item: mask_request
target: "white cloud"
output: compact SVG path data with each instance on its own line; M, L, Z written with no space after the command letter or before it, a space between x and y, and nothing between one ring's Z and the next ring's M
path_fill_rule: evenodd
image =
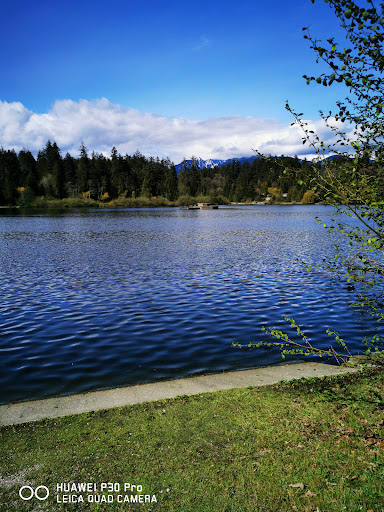
M18 151L25 147L34 152L43 148L48 139L56 142L64 155L67 151L77 157L82 140L88 150L109 155L113 145L123 154L132 154L137 150L148 156L170 157L175 163L179 163L184 157L218 158L222 159L252 155L254 148L267 154L308 156L314 153L303 146L299 129L270 119L242 116L225 117L198 121L181 118L170 118L127 108L110 103L106 98L94 100L81 100L77 102L70 100L57 100L49 112L42 114L33 113L18 102L9 103L0 101L0 145L6 149L13 148ZM330 138L320 120L311 124L325 139Z

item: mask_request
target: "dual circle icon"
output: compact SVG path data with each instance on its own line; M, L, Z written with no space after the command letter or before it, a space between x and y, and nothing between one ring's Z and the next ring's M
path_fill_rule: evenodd
M48 498L49 494L49 490L46 486L42 485L39 486L34 489L31 486L25 485L21 487L19 491L19 495L22 500L27 501L33 498L34 497L41 501L45 500Z

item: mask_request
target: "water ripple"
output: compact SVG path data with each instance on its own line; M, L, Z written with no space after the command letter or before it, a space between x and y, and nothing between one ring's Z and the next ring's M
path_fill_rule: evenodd
M329 345L326 328L339 330L355 351L361 346L361 338L376 333L370 318L347 304L355 296L341 284L332 280L323 272L309 272L297 260L313 264L319 260L318 246L325 253L331 252L335 240L312 219L317 215L328 219L331 213L323 207L276 207L222 208L223 209L190 213L177 209L44 212L0 212L0 303L1 402L51 396L216 371L254 367L281 362L278 350L242 351L231 348L232 341L246 343L262 339L261 326L286 327L282 314L294 317L321 346Z

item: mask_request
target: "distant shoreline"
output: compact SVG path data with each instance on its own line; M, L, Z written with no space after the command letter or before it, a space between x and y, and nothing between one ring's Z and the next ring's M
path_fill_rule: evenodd
M0 209L20 209L24 210L41 209L60 209L65 210L75 208L89 208L112 209L133 208L162 208L166 207L179 208L186 205L178 204L177 200L164 202L154 199L142 200L144 199L136 200L129 199L125 200L116 200L106 203L93 200L73 200L68 200L64 199L60 200L43 200L31 205L26 206L20 205L0 205ZM308 206L300 202L280 202L260 201L258 202L245 203L239 202L223 203L219 203L219 206L274 206L278 205L285 206L299 205ZM308 205L321 204L321 203L312 203Z

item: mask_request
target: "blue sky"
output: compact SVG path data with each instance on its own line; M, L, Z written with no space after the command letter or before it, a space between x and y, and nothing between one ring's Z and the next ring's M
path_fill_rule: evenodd
M2 77L0 81L0 146L20 149L24 146L34 151L41 148L48 138L56 140L62 150L76 154L82 139L90 151L109 152L114 144L122 152L133 152L137 149L148 155L168 156L175 161L193 154L206 158L226 158L252 152L252 148L269 144L268 148L279 153L278 140L281 132L281 153L297 153L298 147L286 131L291 119L283 107L286 99L309 119L317 120L319 107L328 110L346 92L337 87L307 86L301 77L305 73L318 75L323 68L315 63L315 57L303 37L302 26L311 25L311 32L322 39L340 33L337 20L324 0L316 0L314 5L308 0L261 2L257 0L193 0L189 1L113 0L107 3L96 0L37 1L8 2L2 6Z

